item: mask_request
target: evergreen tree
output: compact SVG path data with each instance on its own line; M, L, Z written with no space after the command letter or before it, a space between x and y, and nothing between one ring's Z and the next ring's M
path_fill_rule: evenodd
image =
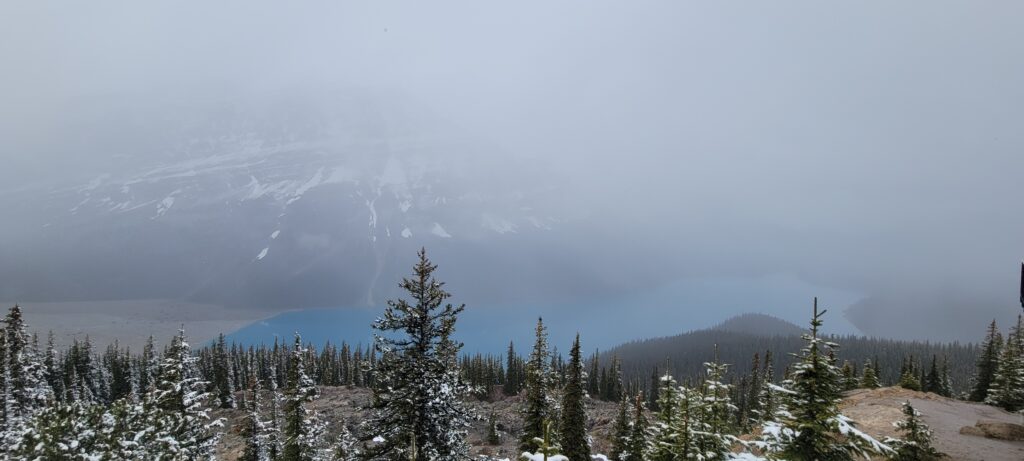
M942 376L940 372L937 356L933 355L930 367L925 379L922 390L926 392L936 393L941 395L943 392Z
M729 452L734 437L727 435L730 431L729 416L736 408L729 399L729 386L722 381L727 369L727 365L718 362L717 345L715 351L715 361L705 363L707 377L702 386L701 412L702 416L700 429L697 433L696 443L702 459L707 460L723 460Z
M239 432L245 441L245 447L239 461L270 461L270 456L267 445L267 432L265 423L262 418L261 411L260 381L254 376L250 376L249 396L246 400L247 416L243 422Z
M658 409L655 420L648 430L650 450L648 459L652 461L671 461L677 459L679 448L680 431L678 416L680 404L679 391L676 381L669 375L665 375L659 380L658 393Z
M500 445L501 441L500 436L498 432L495 412L492 411L489 416L488 422L487 443L491 445Z
M535 335L535 341L533 349L526 365L526 373L524 387L525 395L523 411L523 432L520 438L520 449L526 452L534 452L538 450L537 440L543 438L545 430L545 421L549 420L554 416L553 400L550 391L553 384L547 341L547 334L542 319L538 319Z
M869 389L873 389L881 387L876 374L875 368L870 361L865 361L863 369L863 373L861 378L860 387Z
M893 461L936 461L944 457L932 445L932 433L928 426L921 421L920 414L908 402L903 403L904 420L896 423L897 430L905 434L905 439L887 438L886 443L895 451L888 458Z
M224 334L220 333L214 350L215 360L213 373L215 386L220 407L226 409L235 408L235 399L234 397L231 370Z
M808 345L796 356L798 362L793 368L790 380L785 383L787 399L781 422L767 424L764 432L766 444L762 447L784 459L800 461L833 460L851 460L855 456L867 457L872 454L889 451L887 447L855 429L850 420L839 413L838 404L841 398L840 372L829 357L828 352L837 348L836 344L825 341L818 336L818 329L822 324L821 317L826 311L819 312L815 298L810 334L802 336Z
M270 459L276 461L283 455L284 449L284 444L282 426L283 415L280 407L282 398L278 390L276 366L272 366L269 373L268 386L270 401L270 411L269 427L267 427L267 451Z
M631 425L629 439L624 452L621 456L621 461L643 461L647 458L648 448L647 434L648 428L648 422L644 408L644 401L642 393L636 396L634 400L634 411L633 420Z
M518 395L520 388L518 366L518 357L515 352L513 343L510 341L507 353L506 366L506 380L503 389L504 394L508 396Z
M214 447L220 435L212 430L223 423L219 420L209 421L209 410L205 405L209 397L205 390L207 384L198 378L194 369L196 358L191 353L190 347L185 338L184 330L179 330L179 334L174 338L162 361L154 390L150 398L153 408L147 412L150 417L150 424L153 428L152 451L153 459L212 459Z
M306 352L301 341L301 336L296 332L292 354L289 364L287 387L284 409L283 450L280 461L318 461L322 459L322 440L324 428L314 412L306 407L319 395L318 390L306 372Z
M436 267L427 259L425 250L420 250L412 279L404 279L400 285L413 299L412 304L403 299L389 301L383 316L373 324L375 330L397 336L376 336L376 350L382 354L373 374L374 386L373 411L366 436L383 438L367 450L366 457L372 459L395 459L409 456L410 444L416 447L416 458L424 460L447 460L466 459L468 450L464 437L469 418L461 400L467 389L461 382L457 356L462 344L451 340L457 317L465 306L442 305L450 295L432 275Z
M977 371L975 377L975 383L969 396L969 400L977 402L984 402L988 396L989 389L999 365L999 359L1002 352L1002 337L994 319L990 325L986 336L980 348L981 352L976 362Z
M339 433L334 451L333 461L354 461L358 459L360 454L356 441L344 421L340 425Z
M570 352L570 360L567 370L564 389L562 394L560 438L563 455L567 457L569 461L591 461L590 454L590 448L587 436L587 417L585 405L585 384L583 380L583 366L578 332Z
M857 388L859 384L854 368L849 361L844 361L841 371L842 375L842 386L844 391L852 390Z
M47 349L43 365L45 380L52 390L52 394L55 401L62 401L65 395L64 378L59 356L56 348L54 335L51 330L48 335Z
M1006 342L1002 349L995 375L993 377L985 402L992 405L998 406L1010 412L1014 412L1024 408L1024 337L1024 325L1019 315L1017 323L1013 330L1008 334Z
M610 433L611 445L610 459L614 461L622 461L625 459L623 455L628 451L628 443L630 438L631 422L629 416L629 407L628 400L624 398L620 401L619 412L613 425L611 435Z
M17 443L25 427L37 413L44 409L47 404L53 400L52 391L46 380L46 370L36 351L32 346L31 337L27 332L20 306L14 305L4 319L3 376L4 392L1 396L4 401L3 427L0 427L0 448Z
M139 365L138 382L138 388L140 392L149 392L155 384L155 378L159 371L159 361L156 353L153 336L149 336L143 350Z

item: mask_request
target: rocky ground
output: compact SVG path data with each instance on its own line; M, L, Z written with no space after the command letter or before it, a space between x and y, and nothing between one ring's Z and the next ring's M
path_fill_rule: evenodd
M493 455L515 459L520 452L517 448L517 438L519 431L519 411L522 402L520 397L505 397L499 393L493 403L474 399L469 402L469 407L476 416L469 432L469 441L472 447L471 455ZM313 406L319 414L332 424L329 429L332 433L338 430L338 424L343 420L353 429L369 415L363 408L369 403L370 393L368 389L343 387L325 387ZM609 449L607 438L617 412L618 406L612 403L595 401L588 408L590 432L594 438L595 453L606 453ZM241 410L218 411L212 416L226 418L226 432L218 451L218 459L235 460L241 453L243 441L235 428L244 416ZM502 441L501 445L489 445L486 441L488 416L493 411L495 415Z
M1018 426L1022 417L989 406L955 400L900 388L892 387L872 390L856 390L847 395L842 405L843 413L855 420L860 429L881 440L888 436L897 436L892 423L902 419L901 404L907 400L923 414L923 420L934 430L936 447L952 460L991 461L1018 461L1024 459L1024 426ZM516 436L519 432L519 411L522 402L520 397L505 397L500 395L492 402L473 400L468 404L477 416L469 433L472 455L492 455L516 459ZM314 407L324 418L332 423L331 432L335 432L342 421L353 428L366 419L367 413L363 408L369 403L370 393L367 389L340 387L324 388ZM595 401L589 405L589 431L594 439L594 453L609 453L608 439L617 411L617 404ZM218 452L218 459L236 460L242 449L242 440L234 428L244 415L240 410L216 411L214 416L227 418L225 435ZM487 419L491 411L495 413L502 441L500 445L486 444Z
M928 393L917 392L895 387L852 391L843 401L843 413L855 420L859 428L880 439L886 436L897 436L892 423L903 418L900 405L907 400L920 412L925 423L929 425L935 435L935 446L953 460L992 461L1024 461L1024 426L1020 426L1022 420L1020 415L1012 414L991 406L951 399Z

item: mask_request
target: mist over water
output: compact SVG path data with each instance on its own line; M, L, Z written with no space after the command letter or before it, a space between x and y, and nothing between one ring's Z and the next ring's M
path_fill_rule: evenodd
M836 331L935 340L974 340L993 317L1005 326L1017 315L1017 268L1023 255L1024 87L1022 4L961 4L743 5L660 2L574 2L486 5L475 2L405 3L316 2L288 7L259 1L194 5L122 3L116 9L70 2L59 6L11 3L0 6L0 161L0 301L68 301L178 299L274 313L290 309L348 305L355 320L393 295L419 248L426 247L457 300L467 302L466 343L490 351L492 338L521 337L539 314L551 319L556 337L582 330L598 345L710 326L737 312L761 311L803 325L812 295L831 305ZM293 319L248 332L279 333Z

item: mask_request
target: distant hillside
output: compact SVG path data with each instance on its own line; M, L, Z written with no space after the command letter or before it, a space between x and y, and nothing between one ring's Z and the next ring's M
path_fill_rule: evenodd
M806 331L798 326L776 317L770 315L758 313L747 313L732 317L717 325L711 328L713 330L749 334L759 336L799 336Z
M704 371L704 363L714 360L716 345L719 361L730 365L729 376L738 378L749 373L753 355L759 352L762 362L766 351L772 352L776 377L781 377L786 367L793 363L793 354L798 352L807 344L798 335L804 331L783 321L762 315L748 315L731 319L714 328L694 331L676 335L629 342L603 352L600 360L606 364L615 355L622 361L624 380L646 386L650 380L652 372L656 366L660 373L668 372L683 382L700 376ZM898 379L902 363L910 355L927 370L934 355L940 360L947 356L955 393L965 391L970 383L978 348L973 344L916 342L849 336L831 336L831 340L839 344L837 358L840 364L849 360L859 373L866 359L877 360L880 367L879 374L883 384L894 384ZM794 334L774 334L787 331Z

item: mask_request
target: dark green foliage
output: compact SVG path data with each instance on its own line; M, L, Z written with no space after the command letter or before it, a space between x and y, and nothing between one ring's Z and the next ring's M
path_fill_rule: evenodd
M444 284L432 277L436 266L427 259L425 250L420 250L412 278L405 278L399 286L410 296L411 302L404 299L389 300L383 316L372 325L381 334L376 337L376 351L381 353L381 359L374 366L372 415L364 435L367 439L379 436L385 441L369 447L363 455L369 459L388 459L409 458L412 445L416 447L415 458L425 460L450 460L466 458L468 449L464 436L469 417L461 399L468 390L460 377L458 354L462 344L452 340L457 317L464 307L444 303L451 295L443 289Z
M220 407L226 409L235 408L235 402L232 381L232 368L230 363L224 335L220 334L214 350L214 356L213 385L215 386Z
M580 346L579 334L577 334L570 353L570 360L568 364L564 388L562 394L560 437L560 443L563 455L571 461L591 461L589 444L587 438L587 417L585 405L585 384L583 380L583 367Z
M628 449L628 445L630 437L631 423L629 416L629 407L628 400L624 398L620 401L619 412L612 427L612 433L608 436L611 440L611 451L609 454L611 460L616 461L623 461L623 455Z
M315 415L307 408L307 404L313 401L319 393L313 382L306 373L306 351L303 347L300 335L296 333L288 374L287 387L285 393L283 436L284 436L283 450L280 459L282 461L316 461L320 453L323 429Z
M621 461L645 461L648 449L647 433L648 427L648 421L645 413L643 396L642 393L636 396L634 400L634 409L632 425L631 424L629 438L624 452L621 456Z
M539 447L537 440L543 438L546 430L546 423L554 414L554 407L551 395L552 380L547 342L547 334L542 319L538 319L533 350L526 365L526 376L524 388L525 396L523 412L523 431L520 438L520 449L527 452L536 452Z
M897 430L904 435L904 439L889 438L885 441L895 452L888 458L893 461L933 461L942 459L942 455L932 446L932 431L920 420L920 414L908 402L904 402L903 407L904 420L896 423Z
M989 327L985 338L981 346L980 353L976 361L976 366L977 370L974 377L974 385L969 396L969 400L979 402L985 401L988 395L989 389L998 367L1000 354L1002 353L1002 337L994 319Z
M1000 354L996 370L991 383L985 402L989 404L998 406L1008 411L1015 412L1024 408L1024 319L1018 317L1017 324L1010 332Z
M870 389L880 388L880 385L874 367L870 361L866 361L863 368L863 373L860 382L860 387Z
M868 441L842 435L838 406L841 396L841 375L830 356L838 346L819 337L818 330L822 323L821 318L825 311L819 312L815 297L810 333L804 336L807 345L798 356L799 361L793 368L790 382L785 383L791 394L787 394L786 403L790 414L782 420L784 425L794 431L796 435L782 440L779 456L784 459L798 461L851 460L854 456L877 452L877 447Z

